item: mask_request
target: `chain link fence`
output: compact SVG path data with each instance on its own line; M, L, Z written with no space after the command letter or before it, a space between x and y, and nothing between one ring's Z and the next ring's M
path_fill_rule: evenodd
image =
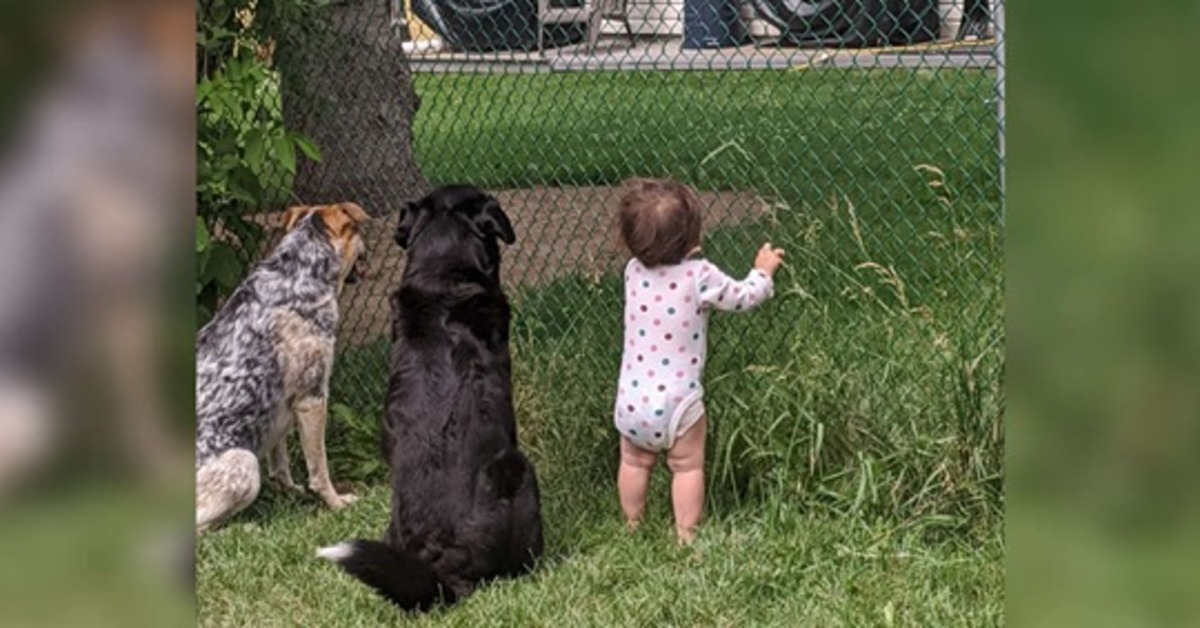
M621 269L626 256L615 241L612 220L623 180L633 176L674 177L698 189L705 208L705 255L736 276L748 271L756 248L768 240L788 250L773 302L748 316L714 316L709 381L714 403L735 411L780 391L808 400L786 412L843 416L845 456L870 445L872 422L899 422L909 414L930 415L929 431L949 430L985 450L979 477L998 483L1001 439L1003 189L1002 185L1003 5L991 0L350 0L315 5L299 19L262 0L242 5L230 23L272 34L244 38L279 86L243 112L250 120L310 139L320 159L305 141L266 140L260 150L256 203L231 203L216 213L220 231L247 262L259 257L279 230L265 214L295 203L358 201L376 218L367 229L369 278L345 288L333 400L366 414L380 411L386 379L391 295L402 273L403 255L390 240L399 208L439 183L473 183L494 192L514 223L518 241L505 252L504 280L514 305L514 347L519 409L591 416L597 435L608 429L620 351ZM740 456L735 436L727 432L719 440ZM522 384L552 394L522 394Z

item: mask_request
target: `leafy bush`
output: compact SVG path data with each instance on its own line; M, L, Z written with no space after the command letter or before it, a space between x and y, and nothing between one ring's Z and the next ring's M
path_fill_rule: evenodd
M197 27L197 42L200 70L196 94L197 116L197 202L196 243L197 267L196 293L199 325L209 320L220 299L237 285L252 257L262 249L264 234L262 227L251 219L252 214L279 209L289 201L300 157L320 161L320 152L311 140L287 128L284 122L280 72L272 66L276 39L257 25L259 12L267 7L274 16L281 7L314 7L318 5L310 0L259 3L254 0L229 2L219 1L201 2ZM278 19L264 21L279 24Z

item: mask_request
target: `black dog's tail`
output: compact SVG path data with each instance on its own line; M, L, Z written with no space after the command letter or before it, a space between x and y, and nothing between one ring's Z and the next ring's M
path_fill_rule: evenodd
M410 553L398 550L382 542L363 540L353 540L317 550L317 556L334 562L345 572L361 581L404 610L426 610L439 602L449 604L454 603L454 593L441 582L429 564Z

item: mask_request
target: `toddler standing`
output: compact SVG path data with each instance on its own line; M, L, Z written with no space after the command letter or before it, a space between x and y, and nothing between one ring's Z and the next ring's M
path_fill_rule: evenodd
M625 269L624 342L614 420L621 437L618 485L621 507L631 530L641 521L652 469L660 452L666 452L667 465L673 475L671 491L676 530L679 540L686 545L692 541L702 513L705 485L703 469L707 418L703 402L703 371L705 366L708 315L711 310L747 311L773 296L773 274L781 264L784 252L765 243L757 254L753 270L742 282L732 279L708 261L698 257L701 234L701 213L695 192L672 180L634 180L621 201L618 215L621 238L633 257Z

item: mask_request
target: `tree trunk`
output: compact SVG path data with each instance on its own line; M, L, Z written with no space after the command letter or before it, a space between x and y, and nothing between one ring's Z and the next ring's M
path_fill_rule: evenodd
M376 217L398 210L401 204L425 194L429 186L412 154L412 122L419 104L399 31L391 27L388 0L343 0L330 5L327 36L305 38L302 50L290 50L283 69L284 81L283 109L287 126L313 139L323 155L319 164L302 158L293 188L298 199L307 204L346 201L355 201Z

